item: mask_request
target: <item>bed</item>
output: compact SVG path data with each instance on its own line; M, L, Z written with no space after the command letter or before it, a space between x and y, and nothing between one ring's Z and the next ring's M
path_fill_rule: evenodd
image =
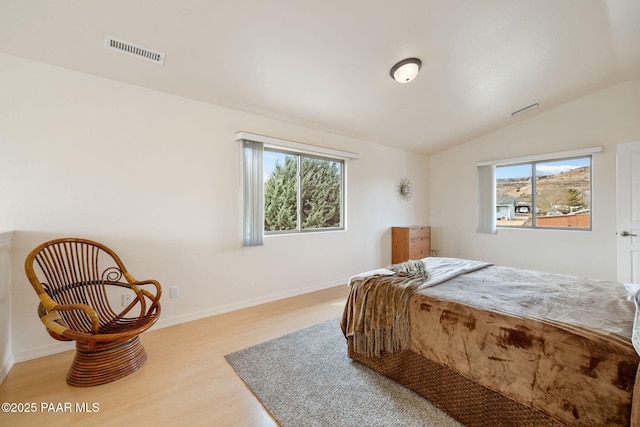
M638 422L635 410L634 395L639 358L635 348L636 288L618 283L506 267L459 259L430 257L412 263L421 268L421 274L401 269L381 269L354 276L350 281L351 289L342 320L349 356L419 393L467 426L636 426ZM384 320L371 321L376 315Z

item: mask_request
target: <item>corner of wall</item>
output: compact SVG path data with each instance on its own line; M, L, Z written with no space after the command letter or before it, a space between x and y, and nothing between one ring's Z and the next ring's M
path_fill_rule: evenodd
M12 368L14 364L13 354L12 356L11 352L8 357L2 364L0 367L0 384L2 384L4 380Z
M2 361L0 368L0 385L13 367L14 361L11 342L12 338L11 331L11 291L10 287L11 281L11 273L10 250L13 233L10 231L0 232L0 361Z

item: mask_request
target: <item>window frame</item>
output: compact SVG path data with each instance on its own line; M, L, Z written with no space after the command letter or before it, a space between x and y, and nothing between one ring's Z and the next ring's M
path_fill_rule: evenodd
M500 226L501 229L548 230L569 231L593 231L593 192L594 184L593 180L595 160L594 154L603 152L603 146L594 146L592 147L582 148L552 153L540 154L494 160L480 161L476 163L477 168L478 200L477 206L478 222L477 232L483 234L497 234L496 215L496 176L495 172L496 166L502 166L545 161L559 161L571 158L591 156L590 185L591 190L590 199L591 222L589 228L561 227L528 227Z
M280 153L296 157L296 164L297 168L296 173L296 229L282 230L266 230L263 223L263 231L265 236L271 236L335 231L342 231L346 229L346 199L345 194L347 162L342 158L334 157L326 155L320 155L271 144L264 144L264 152L273 152ZM341 164L340 189L340 226L336 227L310 228L302 228L302 199L301 195L302 191L301 181L302 163L303 158L315 159L324 161L335 162ZM263 201L263 213L266 201L266 196ZM263 179L263 186L267 181Z
M496 220L496 228L515 229L534 229L557 230L584 231L592 231L593 225L593 200L592 196L593 190L593 156L589 154L570 157L550 158L518 163L495 164L497 176L497 169L501 167L520 166L530 165L531 169L531 214L532 224L529 226L505 225L498 225ZM549 163L567 160L588 159L589 159L589 203L588 207L590 216L589 223L589 227L553 226L546 226L538 225L538 205L537 201L538 197L537 190L538 179L537 170L537 164ZM497 187L498 179L496 176L494 184L494 190L497 199Z
M347 230L347 161L360 158L357 153L320 146L313 145L241 131L235 133L235 141L241 142L242 198L242 247L256 247L264 245L265 230L264 223L264 174L263 170L264 162L264 147L287 149L303 154L319 156L342 161L343 166L342 173L342 225L341 230ZM333 228L329 230L323 228L316 231L334 231L339 229ZM292 234L303 234L299 231Z

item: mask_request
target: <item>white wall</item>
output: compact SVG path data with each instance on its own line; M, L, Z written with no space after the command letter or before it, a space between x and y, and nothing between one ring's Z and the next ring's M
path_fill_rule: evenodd
M537 115L525 116L510 126L475 139L464 144L430 157L430 181L431 185L430 214L431 224L434 228L434 245L443 255L456 256L460 252L463 257L489 260L504 265L578 275L609 280L616 280L616 170L615 147L617 143L640 140L640 80L622 83ZM593 155L593 229L589 232L550 230L500 229L496 235L477 234L477 162L482 161L603 145L605 152Z
M0 227L15 230L12 246L13 353L17 361L69 348L50 339L36 316L37 297L25 277L23 263L28 251L48 238L79 236L101 241L118 252L136 278L158 278L165 290L160 327L263 302L343 284L350 275L390 263L390 226L428 222L428 158L382 146L298 126L279 121L5 55L0 57ZM239 130L360 153L360 160L348 161L347 206L348 231L267 237L263 248L241 248L241 150L233 135ZM405 175L414 182L415 197L409 202L399 199L395 187ZM180 288L180 298L170 300L168 290L172 285Z

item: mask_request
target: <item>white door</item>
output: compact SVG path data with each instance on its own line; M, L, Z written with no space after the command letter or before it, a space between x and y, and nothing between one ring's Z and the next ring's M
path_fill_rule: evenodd
M636 283L640 284L640 142L617 144L617 249L618 271L618 281Z

